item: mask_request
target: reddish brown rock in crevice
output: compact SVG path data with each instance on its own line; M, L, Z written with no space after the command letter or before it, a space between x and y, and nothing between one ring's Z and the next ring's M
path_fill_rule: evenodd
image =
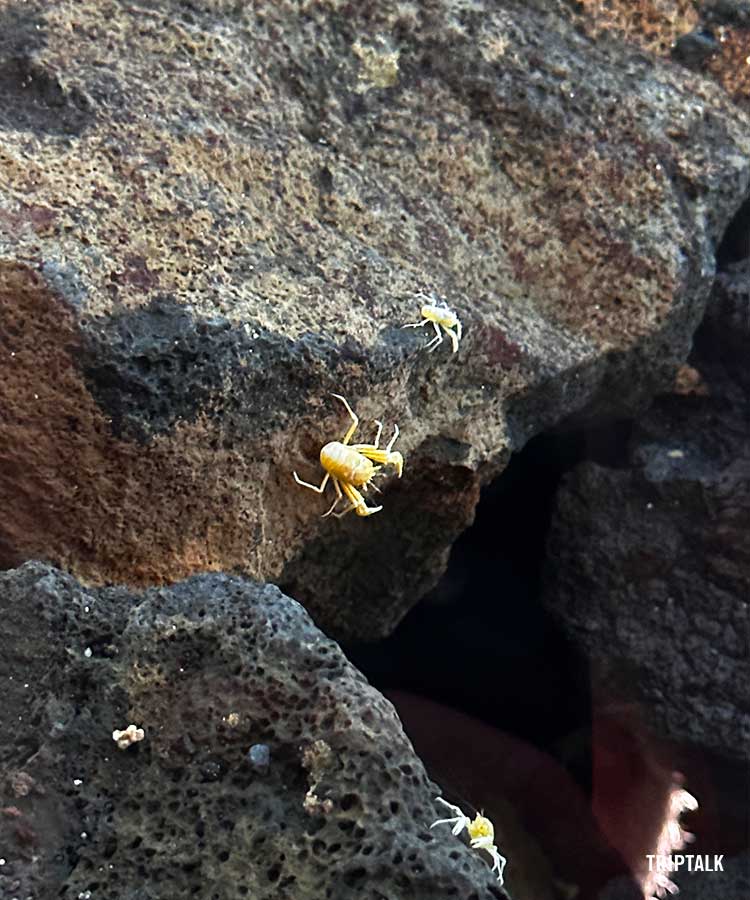
M245 558L249 541L238 491L233 491L227 475L243 465L240 454L219 451L213 462L224 456L223 479L212 477L205 458L217 441L215 429L194 423L171 443L157 440L149 447L113 435L112 422L92 398L77 361L83 342L74 311L52 291L33 267L5 262L0 265L0 328L4 376L0 381L0 492L6 512L0 527L1 562L8 567L29 558L47 558L92 581L118 581L135 585L171 581L201 569L231 568ZM222 508L220 520L211 510Z
M103 414L94 404L72 360L79 340L73 313L60 298L55 296L32 266L6 262L0 263L0 327L3 374L0 384L2 417L0 421L0 489L8 515L4 516L0 540L4 565L11 566L35 555L55 555L73 537L76 555L86 558L86 523L77 512L89 505L107 484L106 459L116 455Z

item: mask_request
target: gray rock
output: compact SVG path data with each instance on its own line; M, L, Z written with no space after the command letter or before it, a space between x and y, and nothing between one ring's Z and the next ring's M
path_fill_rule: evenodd
M545 601L593 660L602 695L641 701L657 735L718 752L723 756L745 761L750 740L750 528L750 371L747 366L748 298L745 265L720 276L706 322L697 335L689 385L685 380L676 392L662 396L636 424L628 467L613 470L586 462L575 470L561 486L549 544L550 558Z
M224 575L201 575L169 588L134 595L118 588L87 589L48 565L33 563L0 575L0 610L4 639L0 678L3 686L0 799L0 897L164 900L169 897L323 900L327 898L505 898L484 859L450 834L428 828L443 810L433 802L437 792L402 731L392 706L350 666L337 646L316 629L303 609L275 588ZM272 763L262 775L247 764L247 746L260 743L270 747ZM144 739L120 751L111 736L130 722L144 729Z
M709 22L725 25L734 25L750 29L750 2L746 0L705 0L701 5L702 16Z
M267 744L254 744L250 749L247 754L250 764L257 772L264 773L268 771L271 762L270 749Z
M673 57L685 65L692 68L700 68L709 57L720 51L721 47L719 42L710 30L703 28L698 28L679 38L675 43L672 53Z

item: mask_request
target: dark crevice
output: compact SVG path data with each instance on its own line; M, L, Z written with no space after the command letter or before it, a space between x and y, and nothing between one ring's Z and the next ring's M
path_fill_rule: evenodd
M586 458L611 466L624 465L631 424L619 421L593 431L539 436L513 457L503 474L483 490L474 523L453 545L447 571L435 589L412 610L390 637L376 644L356 644L345 649L352 660L380 690L404 689L451 706L551 752L569 733L589 726L588 666L541 607L541 578L545 554L545 542L556 491L563 474ZM586 785L589 776L586 759L575 763L579 780Z
M742 204L727 227L717 250L716 258L717 270L722 271L732 264L738 263L750 257L750 196Z

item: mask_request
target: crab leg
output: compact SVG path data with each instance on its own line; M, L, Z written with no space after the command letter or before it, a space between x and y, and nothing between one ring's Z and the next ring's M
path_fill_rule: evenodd
M298 484L321 494L323 493L330 477L330 473L326 473L320 485L318 486L312 484L301 480L295 471L293 474L294 479Z
M342 441L343 445L347 445L357 428L359 421L357 416L351 408L346 399L341 395L333 393L332 396L342 401L352 420L352 424Z
M334 502L330 508L321 518L325 518L332 514L335 508L343 498L343 495L338 481L335 477L332 480L336 493L336 498Z
M360 493L353 487L344 481L341 486L343 491L351 505L348 509L341 513L334 514L337 518L341 518L353 509L357 511L359 515L368 516L380 511L383 507L382 506L374 507L369 507Z
M448 824L452 825L452 834L457 835L463 830L465 826L466 817L462 816L457 816L451 818L441 819L436 821L429 826L431 828L441 824Z
M440 327L437 322L432 322L436 333L436 336L426 345L426 349L430 352L435 349L441 344L443 340L443 336L440 330Z
M399 478L400 478L404 468L404 457L396 450L381 450L368 444L355 444L354 448L361 454L374 462L379 463L384 466L393 466ZM396 432L388 443L388 447L392 447L394 442L398 436L398 426L396 426Z

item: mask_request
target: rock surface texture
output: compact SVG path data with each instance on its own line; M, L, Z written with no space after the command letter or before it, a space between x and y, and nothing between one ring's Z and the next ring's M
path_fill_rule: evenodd
M660 397L636 425L630 449L630 466L614 470L586 462L563 482L552 527L547 604L589 653L596 670L594 678L603 697L641 703L655 734L742 762L750 745L750 528L750 373L747 350L750 339L750 269L746 260L719 276L706 320L698 333L690 367L684 369L675 392Z
M166 1L152 4L53 1L0 6L0 476L0 565L47 558L92 583L163 584L202 570L236 570L285 585L335 637L374 637L386 633L439 576L454 537L471 521L480 486L532 435L568 419L630 413L670 380L701 317L714 274L714 246L749 188L750 120L720 85L676 62L651 56L612 33L598 38L566 2L453 2L356 4L327 0L257 4ZM383 512L367 520L319 521L329 502L293 484L291 470L316 481L320 445L343 434L347 423L329 392L344 393L362 416L366 441L375 417L401 425L404 479L385 488ZM426 332L400 329L418 316L419 292L435 292L459 312L466 333L459 352L423 353Z
M450 833L428 828L443 812L433 801L437 791L402 731L392 706L353 669L335 644L316 629L303 609L275 588L217 574L197 576L176 586L133 595L118 587L88 590L50 566L32 562L0 576L0 609L5 644L0 659L0 682L3 686L0 802L0 896L41 899L162 900L195 896L196 900L367 898L457 898L479 900L505 897L487 863ZM132 723L144 729L144 739L120 751L111 734Z
M664 58L672 58L695 71L701 72L723 86L737 103L750 109L750 68L747 63L750 46L750 2L746 0L579 0L577 7L579 22L586 33L599 38L606 36L625 41Z

